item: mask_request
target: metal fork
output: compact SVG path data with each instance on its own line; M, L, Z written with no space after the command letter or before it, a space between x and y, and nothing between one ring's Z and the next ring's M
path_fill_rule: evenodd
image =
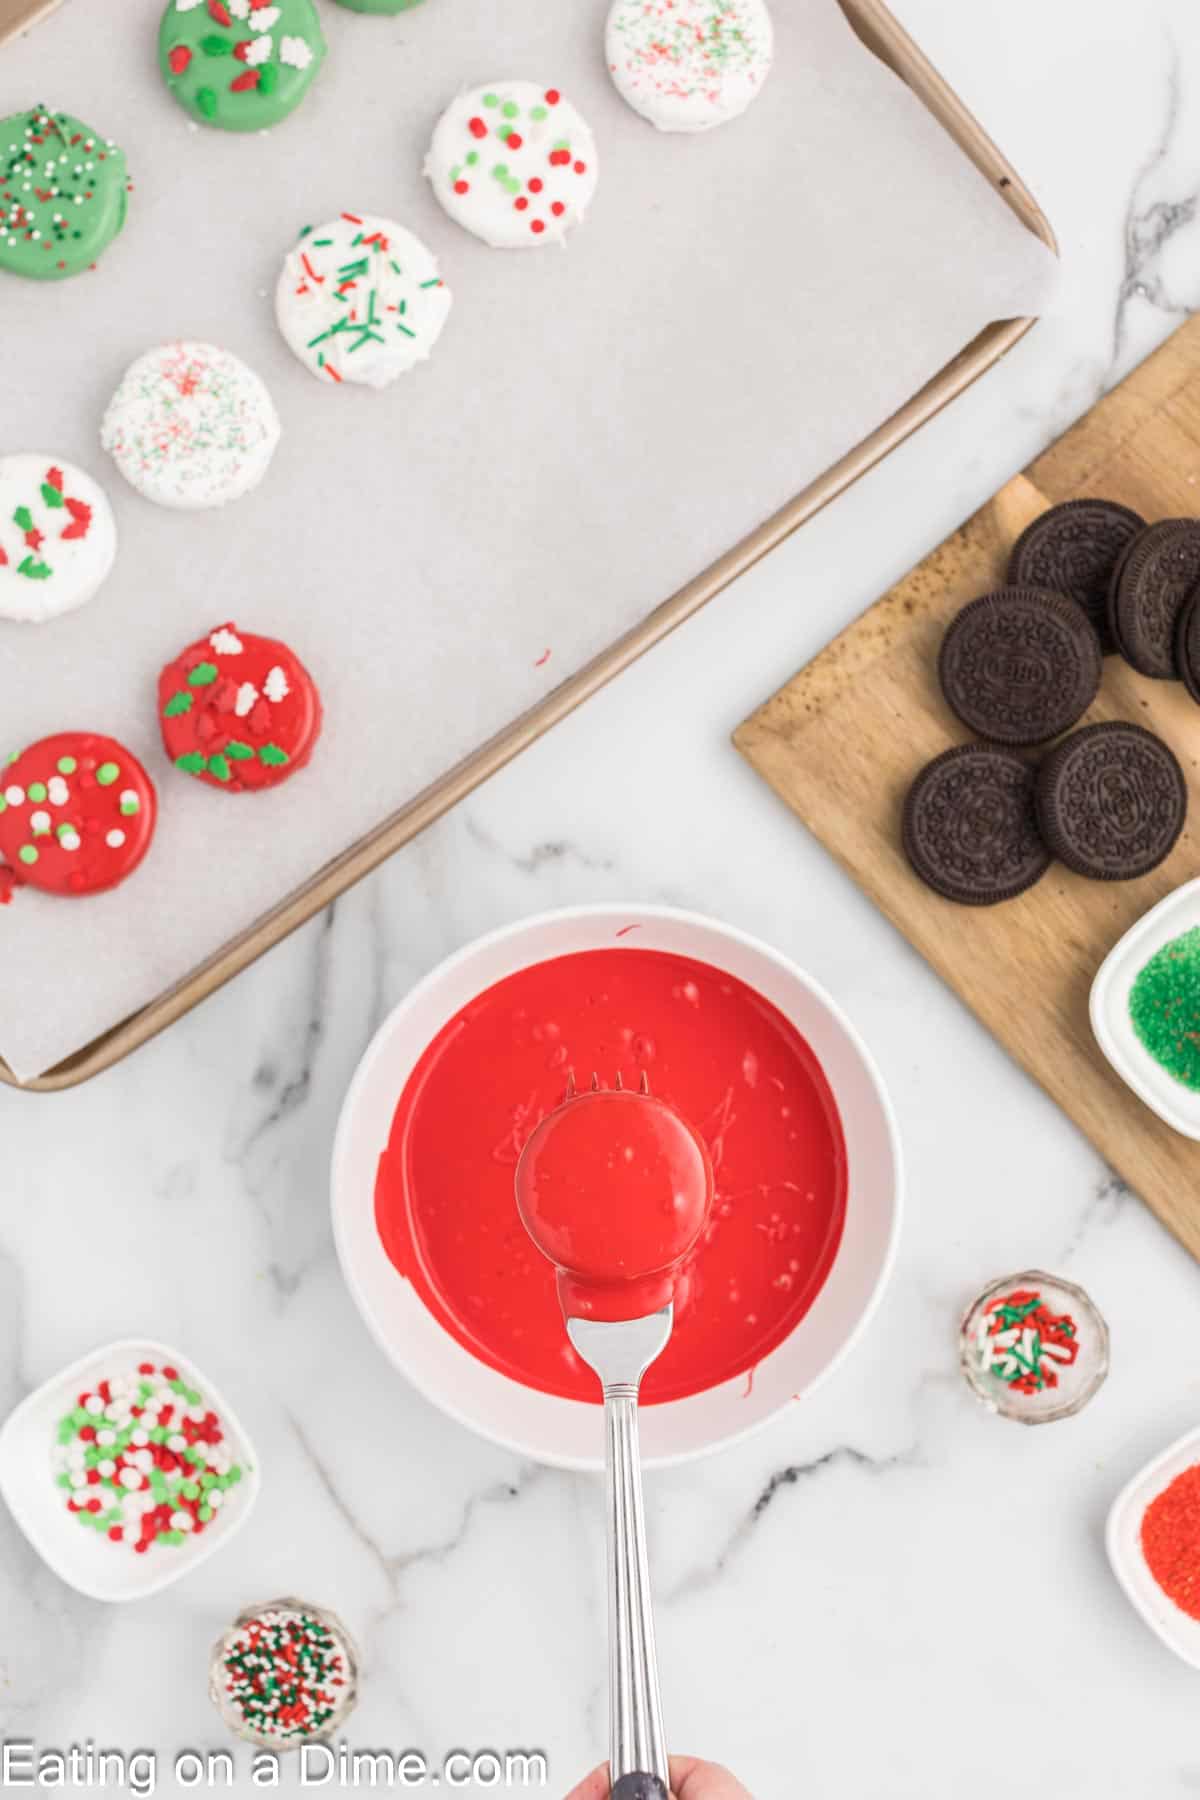
M669 1777L657 1667L643 1505L638 1426L638 1398L641 1378L667 1345L673 1326L673 1305L653 1314L621 1323L569 1317L566 1330L576 1351L601 1381L605 1403L609 1603L610 1770L613 1800L667 1800Z

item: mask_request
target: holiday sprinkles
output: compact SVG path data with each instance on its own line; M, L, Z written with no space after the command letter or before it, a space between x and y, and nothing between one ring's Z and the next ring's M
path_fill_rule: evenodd
M190 509L223 505L250 492L264 477L280 436L280 423L267 389L255 372L231 353L205 342L168 343L143 354L128 368L105 413L100 438L126 480L145 497L167 507Z
M313 0L167 0L159 35L159 63L165 82L178 101L201 122L231 131L256 131L278 124L301 102L319 71L326 47Z
M661 131L702 132L740 115L758 95L769 72L773 55L773 29L764 0L614 0L606 25L606 58L615 87L628 104Z
M977 1327L976 1345L981 1365L1014 1393L1031 1394L1058 1387L1063 1367L1074 1363L1078 1354L1078 1328L1070 1314L1053 1314L1038 1290L1016 1289L992 1300L980 1317Z
M159 711L164 747L175 768L229 794L279 786L307 764L319 735L323 716L319 693L311 676L290 647L278 640L249 633L228 622L186 648L164 668L159 679Z
M557 87L542 87L526 80L473 89L453 99L436 125L424 170L447 214L493 248L527 248L563 241L571 228L582 220L596 188L598 169L596 145L588 125Z
M220 1416L174 1365L145 1360L114 1372L78 1394L74 1405L60 1417L52 1458L54 1478L69 1511L81 1525L135 1554L178 1548L201 1536L221 1515L245 1473L232 1451Z
M0 764L0 857L13 883L68 897L83 897L116 886L135 870L149 849L157 819L154 784L136 757L115 739L93 733L65 732L41 740Z
M34 279L64 279L91 268L120 231L126 218L128 180L124 155L115 143L72 115L40 107L0 120L0 268Z
M333 388L347 382L381 388L429 357L449 314L452 300L432 254L417 237L389 219L347 211L322 225L305 228L284 263L276 289L276 318L282 335L296 356L320 380Z
M281 1599L243 1613L214 1649L210 1675L210 1694L224 1721L238 1736L268 1748L288 1749L328 1736L345 1721L357 1701L357 1655L348 1634L334 1614L294 1599Z
M1108 1373L1109 1337L1106 1322L1086 1292L1074 1283L1036 1269L991 1283L972 1304L962 1322L959 1340L961 1370L978 1399L990 1410L1020 1423L1035 1424L1064 1419L1081 1409L1097 1392Z
M81 606L94 595L111 570L117 547L116 525L106 496L90 476L65 460L42 454L24 453L0 458L0 618L40 623Z

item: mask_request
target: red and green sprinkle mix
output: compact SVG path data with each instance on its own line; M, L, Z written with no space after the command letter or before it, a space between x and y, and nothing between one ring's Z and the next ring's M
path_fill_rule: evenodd
M174 1366L143 1361L134 1368L113 1374L78 1395L74 1406L59 1420L53 1459L56 1484L65 1494L67 1508L83 1525L144 1555L153 1545L176 1548L201 1535L215 1521L245 1472L233 1458L220 1417Z
M1030 1395L1058 1387L1060 1371L1075 1363L1079 1348L1076 1323L1069 1314L1052 1314L1038 1290L1018 1289L992 1300L977 1325L977 1350L981 1367L1002 1381L1013 1392Z
M347 1648L341 1638L315 1610L268 1608L240 1624L224 1639L218 1676L224 1708L231 1713L239 1728L262 1739L287 1745L317 1738L337 1724L352 1697L352 1675Z

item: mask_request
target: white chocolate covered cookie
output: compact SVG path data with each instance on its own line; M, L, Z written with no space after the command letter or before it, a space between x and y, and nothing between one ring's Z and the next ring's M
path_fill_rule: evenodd
M758 95L770 69L773 55L773 30L765 0L614 0L606 27L606 56L614 84L626 103L662 131L695 132L715 127L741 114Z
M110 571L116 554L116 526L108 499L97 483L79 467L48 454L28 453L0 457L0 618L40 623L79 607L93 596Z
M293 352L318 379L382 388L429 356L451 309L451 294L440 278L431 251L414 235L388 219L345 212L323 226L306 228L284 263L276 290L276 315L280 331Z
M526 248L564 240L569 230L582 219L597 185L597 147L587 123L558 89L526 81L511 81L474 89L453 100L437 123L424 169L442 206L453 219L494 248Z
M196 341L163 345L139 357L126 372L104 415L100 439L125 477L145 497L161 505L184 510L220 506L251 491L262 480L280 437L280 424L268 391L257 374L228 351Z

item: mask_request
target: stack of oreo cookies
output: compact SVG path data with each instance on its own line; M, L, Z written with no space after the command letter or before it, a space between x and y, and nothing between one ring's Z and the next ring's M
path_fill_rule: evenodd
M984 741L947 750L923 769L909 791L903 814L903 845L914 870L936 891L963 904L990 904L1014 897L1037 882L1056 858L1080 875L1102 880L1132 879L1156 867L1171 851L1185 823L1188 791L1177 758L1157 736L1137 725L1114 720L1073 730L1100 690L1104 654L1118 653L1144 676L1181 680L1200 704L1200 521L1170 520L1149 527L1135 512L1114 502L1084 499L1053 507L1030 525L1014 546L1006 586L968 603L952 622L940 647L939 676L947 704ZM1022 753L1060 738L1039 764Z

